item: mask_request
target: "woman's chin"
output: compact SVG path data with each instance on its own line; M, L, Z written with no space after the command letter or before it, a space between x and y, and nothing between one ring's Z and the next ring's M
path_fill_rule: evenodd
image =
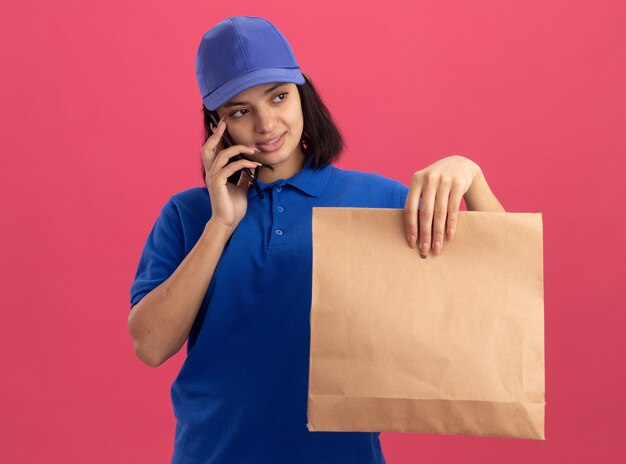
M288 178L296 174L302 167L304 163L305 155L297 146L292 148L291 152L287 151L288 146L283 146L281 149L273 152L267 152L261 151L255 154L254 159L259 162L263 163L266 167L261 167L259 171L260 181L269 182L282 178ZM274 171L270 170L269 167L273 168ZM269 177L271 180L266 181Z

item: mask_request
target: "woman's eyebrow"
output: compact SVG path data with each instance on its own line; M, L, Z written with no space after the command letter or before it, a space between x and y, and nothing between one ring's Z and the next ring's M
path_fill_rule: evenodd
M250 102L244 101L236 102L230 101L223 106L225 107L229 107L248 104ZM286 83L279 83L275 85L264 91L264 94L267 94L279 87L288 84Z

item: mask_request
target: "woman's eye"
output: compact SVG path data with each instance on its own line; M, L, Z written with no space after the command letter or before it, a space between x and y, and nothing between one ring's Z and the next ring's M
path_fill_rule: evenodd
M246 109L242 109L235 111L228 116L235 118L239 118L243 117L248 110ZM288 92L285 92L278 94L275 96L273 101L278 103L284 101L286 99Z
M282 93L278 94L275 98L276 101L276 98L283 96L284 97L278 100L280 103L280 101L284 101L286 98L287 93Z
M239 117L243 116L243 114L239 114L243 111L248 111L244 109L240 109L230 114L231 117L239 118Z

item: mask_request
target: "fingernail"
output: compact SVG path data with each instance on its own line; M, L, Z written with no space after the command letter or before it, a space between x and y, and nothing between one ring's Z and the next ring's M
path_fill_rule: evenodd
M420 246L420 250L424 253L422 254L427 254L429 246L430 245L426 242L423 242Z
M451 236L454 232L454 228L449 228L448 231L448 235Z
M439 241L435 241L434 244L433 248L437 250L439 250L441 247L441 243Z
M416 247L415 246L416 236L414 235L409 235L408 240L409 246L412 248Z

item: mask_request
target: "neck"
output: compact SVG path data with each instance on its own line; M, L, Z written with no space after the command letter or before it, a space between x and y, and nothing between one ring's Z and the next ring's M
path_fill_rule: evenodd
M273 171L262 167L257 170L259 180L265 183L271 183L277 180L289 178L298 173L303 167L306 160L306 156L303 152L300 145L297 150L288 157L287 159L280 163L271 165L274 169Z

